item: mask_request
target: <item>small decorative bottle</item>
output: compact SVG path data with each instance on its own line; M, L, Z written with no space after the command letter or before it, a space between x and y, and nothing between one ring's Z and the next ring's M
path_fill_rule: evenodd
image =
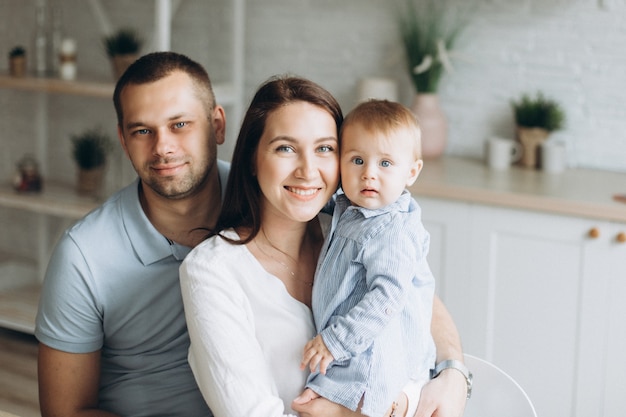
M37 75L42 76L46 75L47 71L47 39L46 16L46 6L44 0L38 0L36 6L36 25L34 41L34 59L35 71Z
M70 38L66 38L62 40L59 53L59 74L61 79L68 80L73 80L76 78L77 70L76 62L77 50L76 40Z
M54 74L58 74L60 70L60 65L59 56L61 47L61 43L63 39L61 11L56 5L51 8L51 22L50 31L47 60L48 60L47 67Z

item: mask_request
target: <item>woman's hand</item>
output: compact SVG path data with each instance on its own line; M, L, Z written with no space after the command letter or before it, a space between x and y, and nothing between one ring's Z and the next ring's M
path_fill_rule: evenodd
M307 390L293 402L291 406L293 410L298 412L301 417L364 417L359 411L352 411L345 407L335 403L323 397L321 397L311 391L317 397L312 399L311 396L306 396ZM395 415L391 417L398 417L405 416L408 403L406 396L402 393L395 404L395 407L390 407L384 417L390 417L391 411L395 410ZM299 398L306 397L306 400Z
M436 378L429 381L422 389L420 399L414 417L462 417L467 399L467 384L465 379L462 374L453 369L445 369Z
M319 397L307 402L300 404L293 401L291 406L293 410L299 413L300 417L363 417L359 412L354 412L345 407L331 401L323 397Z

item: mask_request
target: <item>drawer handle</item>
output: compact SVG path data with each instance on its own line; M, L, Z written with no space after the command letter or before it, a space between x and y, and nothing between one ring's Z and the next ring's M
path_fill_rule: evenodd
M600 232L598 228L596 227L594 227L590 229L588 233L588 236L593 239L597 239L600 235Z
M621 232L617 234L616 238L617 242L622 243L626 243L626 232Z

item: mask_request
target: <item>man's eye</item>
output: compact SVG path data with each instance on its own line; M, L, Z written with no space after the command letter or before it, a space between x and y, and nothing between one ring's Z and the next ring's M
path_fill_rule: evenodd
M132 132L136 135L146 135L150 132L149 131L148 129L139 129L134 132Z
M176 123L175 123L174 127L178 129L181 128L182 128L188 124L185 122L178 122Z

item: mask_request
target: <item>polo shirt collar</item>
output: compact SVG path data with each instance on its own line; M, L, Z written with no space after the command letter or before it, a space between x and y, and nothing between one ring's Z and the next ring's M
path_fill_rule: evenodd
M177 260L182 261L192 248L173 242L171 242L154 227L145 214L141 206L139 198L139 192L140 180L138 177L134 182L121 191L121 214L126 232L136 254L144 265L148 265L162 260L172 255ZM223 201L227 181L230 164L219 159L217 166L219 175Z
M160 233L156 229L151 223L145 214L141 206L139 198L139 191L140 181L138 177L134 182L123 190L121 197L121 213L126 233L136 254L144 265L149 265L171 256L181 260L190 251L190 247L183 253L177 250L171 250L174 245L184 248L180 245L173 243L172 244Z

